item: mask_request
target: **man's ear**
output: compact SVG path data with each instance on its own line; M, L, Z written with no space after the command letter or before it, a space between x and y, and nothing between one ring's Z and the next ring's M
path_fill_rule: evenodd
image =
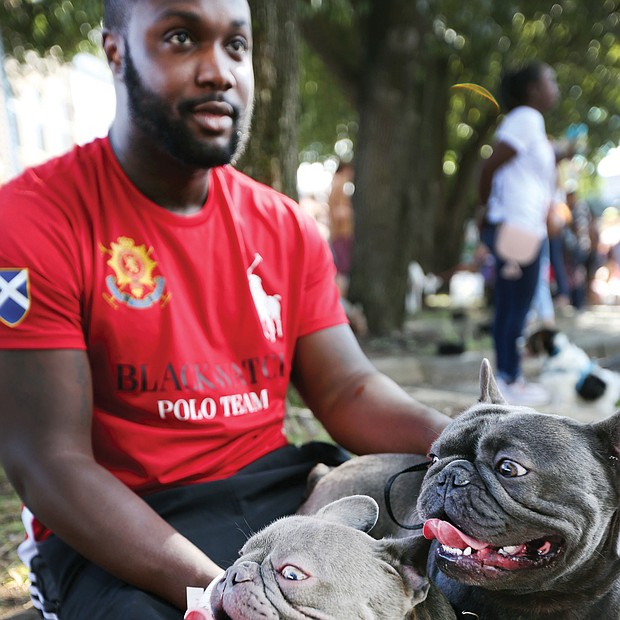
M120 76L122 73L123 60L125 51L125 43L124 39L119 32L104 29L102 34L103 44L103 49L107 59L110 68L114 76Z

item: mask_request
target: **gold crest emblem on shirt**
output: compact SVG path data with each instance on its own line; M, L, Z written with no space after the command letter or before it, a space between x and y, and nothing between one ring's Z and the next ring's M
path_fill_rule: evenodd
M110 249L99 243L102 254L111 256L106 264L113 269L114 274L109 274L105 280L110 295L104 293L104 297L113 307L117 308L119 303L134 308L148 308L157 302L164 306L168 302L170 294L165 292L165 278L159 275L153 275L158 263L151 258L153 247L148 248L143 244L137 246L133 238L125 237L119 237L116 242L111 242Z

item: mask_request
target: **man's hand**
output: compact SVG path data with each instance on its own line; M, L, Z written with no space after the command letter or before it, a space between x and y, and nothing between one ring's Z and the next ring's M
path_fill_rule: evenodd
M206 589L187 587L188 608L184 616L184 620L214 620L211 603L212 595L214 589L224 576L224 572L214 578Z

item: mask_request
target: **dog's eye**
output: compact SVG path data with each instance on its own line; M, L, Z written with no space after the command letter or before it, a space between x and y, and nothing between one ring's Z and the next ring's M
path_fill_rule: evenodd
M526 475L528 472L524 467L515 461L507 459L502 459L497 465L497 469L500 474L505 477L520 477Z
M439 461L439 458L436 454L430 453L427 456L427 457L429 461L429 466L431 466L435 464Z
M281 569L281 575L286 579L295 581L308 579L308 575L298 568L291 565L287 565Z

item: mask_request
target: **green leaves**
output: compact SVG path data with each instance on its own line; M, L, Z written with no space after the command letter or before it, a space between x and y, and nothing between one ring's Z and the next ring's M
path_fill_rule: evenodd
M89 0L0 0L0 21L5 50L7 54L22 60L26 51L33 50L43 56L51 51L56 56L68 60L78 52L87 51L99 53L99 37L98 32L102 16L101 12L102 8L101 2Z

